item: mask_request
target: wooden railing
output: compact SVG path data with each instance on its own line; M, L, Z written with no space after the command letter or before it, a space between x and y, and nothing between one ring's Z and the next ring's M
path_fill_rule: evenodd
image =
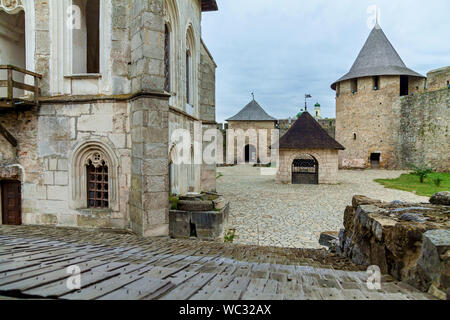
M0 95L0 107L5 108L13 107L17 104L26 105L38 105L39 103L40 90L39 86L39 81L42 77L41 75L27 70L10 65L0 65L0 70L7 70L7 79L5 80L0 79L0 88L7 88L6 96ZM20 73L25 75L32 76L34 80L34 86L19 82L13 80L13 71ZM20 97L14 97L14 88L34 93L34 96L32 100Z

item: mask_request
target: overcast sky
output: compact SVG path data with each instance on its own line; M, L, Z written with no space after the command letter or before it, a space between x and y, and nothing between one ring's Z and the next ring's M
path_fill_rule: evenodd
M278 119L296 115L304 105L304 95L309 92L313 97L308 103L310 109L318 101L322 106L322 114L326 117L335 117L335 92L329 87L333 82L348 72L370 32L368 21L373 14L366 13L370 5L378 5L380 12L380 25L408 67L424 75L430 70L450 65L450 1L446 0L370 0L312 0L218 0L219 12L207 12L203 14L203 38L218 65L216 77L216 91L217 121L222 122L235 114L251 100L251 92L255 92L255 98L268 113Z

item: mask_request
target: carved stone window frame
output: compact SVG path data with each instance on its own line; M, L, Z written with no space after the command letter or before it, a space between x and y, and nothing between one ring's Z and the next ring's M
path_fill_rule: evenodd
M101 141L95 140L90 140L79 144L75 149L74 149L70 158L70 176L70 207L73 209L88 209L87 184L87 166L91 160L94 165L98 162L99 164L104 161L108 167L109 174L108 178L109 198L109 210L115 211L119 211L119 162L112 148Z

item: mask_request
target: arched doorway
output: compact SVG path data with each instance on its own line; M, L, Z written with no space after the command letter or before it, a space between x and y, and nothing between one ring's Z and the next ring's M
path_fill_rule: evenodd
M245 146L245 163L255 163L257 162L257 158L256 149L254 146L249 144Z
M300 156L292 162L292 184L319 184L319 164L317 160L313 157L305 154Z

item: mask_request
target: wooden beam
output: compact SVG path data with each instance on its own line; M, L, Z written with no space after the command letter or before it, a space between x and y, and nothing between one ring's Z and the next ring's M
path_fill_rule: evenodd
M19 89L20 89L31 92L35 93L35 86L33 86L18 82L14 81L13 82L13 87Z
M5 127L0 123L0 134L2 134L5 138L13 147L17 147L18 144L16 139L9 133Z

